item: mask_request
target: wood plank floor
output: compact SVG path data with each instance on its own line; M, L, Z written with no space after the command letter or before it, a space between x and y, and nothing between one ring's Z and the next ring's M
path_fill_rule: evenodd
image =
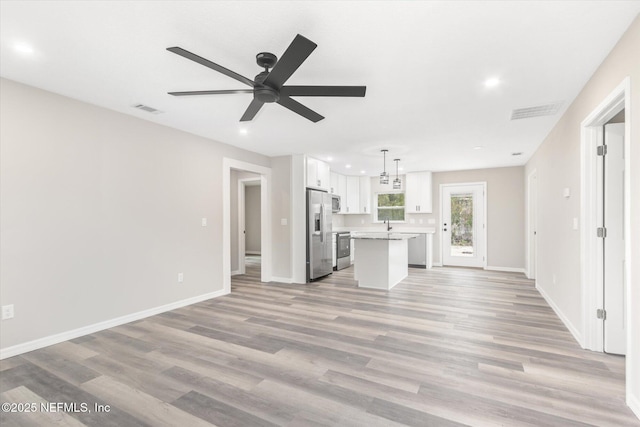
M409 277L391 291L357 289L351 267L309 285L261 284L255 258L247 263L248 274L232 278L232 294L1 361L0 401L19 403L57 402L87 404L89 410L0 414L1 426L85 425L90 426L313 426L328 425L361 426L640 426L640 422L624 404L624 358L581 350L570 334L532 285L520 274L449 268L411 269ZM110 412L95 412L94 404L109 405Z

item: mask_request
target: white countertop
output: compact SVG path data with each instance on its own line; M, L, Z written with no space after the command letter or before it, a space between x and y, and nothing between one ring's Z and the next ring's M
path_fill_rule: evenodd
M402 233L395 232L352 232L351 238L356 239L364 239L387 240L406 240L418 237L420 234Z
M343 226L335 227L331 228L333 232L341 232L346 231L356 233L356 232L369 233L387 233L386 229L386 225L381 224L378 226L356 227ZM403 228L392 225L392 229L390 232L392 233L433 234L435 233L435 227L411 227Z

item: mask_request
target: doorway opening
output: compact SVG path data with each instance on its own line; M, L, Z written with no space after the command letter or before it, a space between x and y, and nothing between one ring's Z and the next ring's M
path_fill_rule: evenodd
M239 250L234 250L239 244L238 233L232 233L232 223L236 223L236 230L239 215L237 213L237 203L232 203L232 180L237 179L237 175L232 177L237 172L247 172L255 174L255 178L259 179L260 187L260 271L259 278L261 282L271 282L271 264L272 255L271 240L271 169L266 167L228 158L223 158L222 182L223 202L222 211L223 215L222 232L222 276L223 294L231 293L232 258L236 258L236 262L239 262ZM234 182L233 185L237 190L238 184Z
M486 204L485 200L486 188L486 182L478 183L452 184L440 184L442 226L441 243L442 264L446 266L481 267L486 267Z
M613 288L615 280L606 273L613 269L606 265L607 252L611 261L612 249L605 246L608 236L613 237L605 228L614 227L609 230L614 233L617 228L623 242L619 250L622 261L630 259L630 177L628 172L630 167L630 159L628 155L622 161L621 167L627 172L614 178L609 176L610 185L609 194L617 187L619 200L623 207L618 203L609 203L619 211L615 215L605 210L607 187L605 173L607 169L602 156L605 143L605 126L615 117L621 114L626 122L618 148L623 153L629 153L630 143L630 129L628 125L630 116L630 80L628 76L582 123L581 130L581 210L583 217L581 232L581 270L583 321L583 348L601 352L605 351L605 331L614 323L627 324L627 317L631 307L629 295L630 263L625 263L618 269L618 278L619 301L604 298ZM629 342L629 327L621 333L623 342ZM608 317L610 322L606 324Z
M237 224L237 256L231 259L232 265L232 275L241 274L245 274L247 264L251 267L253 274L261 269L261 256L262 252L261 231L262 226L261 209L261 183L259 175L242 171L234 171L237 175L238 186L237 191L237 215L238 219ZM232 247L236 245L232 241ZM237 268L233 267L237 262Z

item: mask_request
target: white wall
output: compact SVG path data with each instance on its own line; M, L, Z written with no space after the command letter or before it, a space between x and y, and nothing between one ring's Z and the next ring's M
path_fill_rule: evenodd
M580 235L571 225L572 218L581 218L580 205L580 166L581 123L628 75L631 80L631 104L630 119L626 124L631 127L630 173L631 189L631 253L630 302L631 310L628 315L631 340L628 344L627 365L627 401L640 418L640 260L640 184L640 142L637 135L640 130L640 57L637 50L640 45L640 17L637 17L615 47L590 79L526 166L526 176L536 168L538 183L538 257L537 284L576 331L583 331L580 273ZM570 188L572 196L568 199L563 197L563 188Z
M171 303L222 290L222 158L228 157L263 166L270 166L270 158L7 80L1 79L0 87L0 305L14 304L15 318L1 322L0 332L2 349ZM178 272L184 272L184 283L177 284ZM208 218L208 227L201 227L202 217Z
M283 156L271 158L272 172L272 244L275 249L272 254L272 262L273 268L272 272L274 280L288 282L292 280L292 224L295 222L292 217L292 199L291 195L292 181L292 156Z

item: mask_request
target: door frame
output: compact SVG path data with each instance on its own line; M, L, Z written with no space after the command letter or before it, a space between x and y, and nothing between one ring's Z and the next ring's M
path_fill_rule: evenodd
M440 264L444 266L444 257L443 246L444 234L442 232L444 196L443 191L444 187L446 187L476 185L482 185L484 197L483 210L484 219L483 238L483 250L484 256L482 268L486 270L488 263L488 255L487 250L488 244L487 240L488 232L487 204L488 196L487 181L482 181L480 182L445 183L439 185L440 199L439 213L440 221L439 245L440 255Z
M272 277L272 252L271 237L272 233L271 214L271 168L225 157L222 160L222 198L223 202L222 211L222 276L223 294L228 294L231 290L231 175L231 169L252 172L260 175L261 191L261 282L270 282Z
M527 278L536 280L537 274L537 223L538 197L537 169L533 169L527 178L527 239L526 237L527 265L526 274Z
M238 268L237 272L233 272L230 274L245 274L246 272L245 260L246 250L246 186L256 182L260 182L261 178L244 178L238 180ZM262 224L262 218L261 220L261 226Z
M582 216L580 253L581 263L582 307L583 326L581 347L595 351L603 352L604 346L603 333L604 329L603 320L596 318L596 310L603 307L604 284L602 275L603 267L603 256L602 247L596 234L596 230L599 225L598 201L597 162L596 147L603 142L603 125L625 108L625 124L624 145L625 157L624 198L624 216L625 260L631 260L630 187L630 155L631 131L630 78L626 77L581 123L581 212ZM626 261L624 273L626 296L626 316L628 320L633 307L630 295L631 271L631 263ZM632 328L627 329L627 343L632 342L631 337Z

